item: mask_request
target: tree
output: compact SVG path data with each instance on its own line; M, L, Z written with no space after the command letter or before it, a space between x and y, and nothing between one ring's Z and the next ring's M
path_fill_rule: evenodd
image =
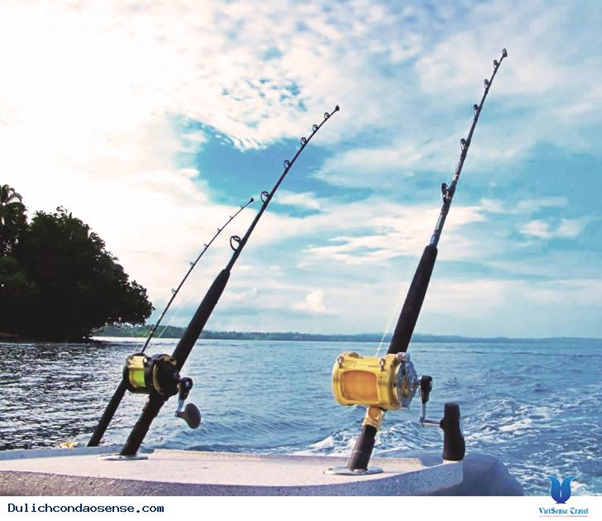
M146 290L135 281L130 281L123 268L105 248L104 241L85 224L63 208L59 208L53 213L37 212L29 225L20 233L19 240L12 249L15 263L5 268L5 278L15 279L12 286L19 285L30 288L26 316L12 317L13 321L7 325L0 317L0 330L38 338L65 341L77 340L89 337L95 329L108 324L120 325L125 323L142 324L150 315L153 308L147 297ZM0 309L7 306L8 291L0 292Z
M35 283L28 279L27 275L21 268L18 262L12 257L8 256L0 257L0 331L5 332L18 332L27 330L31 309L36 307L40 296L39 291Z
M0 186L0 257L8 255L26 226L26 217L25 213L26 209L22 202L22 196L16 192L13 188L6 184Z

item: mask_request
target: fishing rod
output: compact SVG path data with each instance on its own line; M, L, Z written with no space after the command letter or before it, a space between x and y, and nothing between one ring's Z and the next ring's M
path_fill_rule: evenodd
M496 74L503 60L509 55L503 48L500 60L494 60L492 77L484 80L484 91L480 103L473 105L474 116L468 135L460 141L461 153L450 184L442 183L441 188L443 202L437 222L429 243L425 248L413 278L395 328L387 353L384 357L363 357L353 351L338 356L333 369L332 387L335 400L342 405L361 405L367 408L361 431L346 466L325 471L332 474L361 474L383 472L377 468L368 468L377 433L382 424L386 410L408 408L417 390L420 391L421 403L420 426L438 425L444 432L443 460L461 461L465 454L465 444L460 425L460 409L457 403L445 403L444 416L440 421L426 419L426 407L432 388L432 378L426 374L419 379L407 351L426 293L438 252L437 248L479 117Z
M236 235L230 236L230 243L233 253L225 268L217 275L183 334L171 356L165 354L148 357L138 354L130 356L126 361L124 376L130 391L148 394L148 398L138 419L118 456L128 458L135 457L154 419L169 398L178 394L178 403L176 414L184 419L192 429L200 425L200 413L194 404L183 405L194 383L190 378L180 376L180 372L219 300L226 286L233 268L258 223L281 184L300 155L315 135L332 115L340 110L338 104L332 113L325 112L321 124L313 124L311 135L300 138L300 147L291 160L284 160L284 170L270 192L264 190L261 194L262 205L243 237Z
M209 242L204 244L203 249L194 261L190 263L190 267L181 281L177 288L172 290L172 295L166 306L160 316L150 333L141 351L142 354L145 351L170 307L188 278L200 260L215 240L228 225L245 209L255 201L253 197L244 205L240 206L236 213L230 216L226 222L222 227L218 227L217 231Z
M240 207L234 214L229 217L225 224L217 228L217 232L213 236L209 242L204 244L203 248L195 260L190 262L190 266L177 288L172 290L172 295L155 324L147 338L139 354L143 355L150 343L163 319L179 292L194 269L206 252L221 233L241 212L254 202L254 198L250 198L248 202ZM128 388L128 383L125 375L124 375L107 406L88 443L89 447L98 446L117 410Z

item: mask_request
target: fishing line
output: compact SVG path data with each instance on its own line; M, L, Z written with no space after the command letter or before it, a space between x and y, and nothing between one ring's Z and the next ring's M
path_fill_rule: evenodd
M245 204L240 206L240 207L232 216L231 214L223 226L217 228L217 232L213 236L209 242L204 244L203 248L195 260L190 262L190 266L183 278L176 289L172 289L172 295L166 306L154 326L147 338L140 352L142 355L149 345L163 319L186 281L196 266L205 253L221 233L237 216L251 204L255 201L253 197ZM169 325L168 321L168 325L162 330L163 334Z
M397 311L401 306L402 303L405 296L405 292L403 288L401 288L398 294L398 297L395 301L397 304L392 310L382 337L376 351L375 356L379 355L385 342L387 335L392 332L394 323L398 315Z

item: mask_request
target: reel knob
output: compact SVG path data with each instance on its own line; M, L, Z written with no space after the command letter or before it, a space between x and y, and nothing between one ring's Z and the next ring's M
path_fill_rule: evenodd
M183 419L187 423L188 427L192 429L196 429L200 426L201 422L201 415L200 411L197 406L192 403L190 403L185 406L184 411L176 411L176 416Z

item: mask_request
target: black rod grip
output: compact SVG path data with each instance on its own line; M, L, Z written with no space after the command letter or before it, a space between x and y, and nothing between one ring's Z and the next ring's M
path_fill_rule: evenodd
M230 276L230 271L224 269L219 273L203 299L175 349L172 356L177 360L177 364L178 370L182 368L218 302L225 288Z
M366 470L368 467L373 449L375 444L375 438L377 433L377 429L370 425L364 425L360 434L356 442L351 455L348 461L347 467L352 471L359 470Z
M125 379L123 378L115 391L95 429L94 432L87 445L89 447L94 447L98 446L115 414L124 396L127 386Z
M133 428L120 453L121 456L132 456L136 455L154 419L157 415L166 401L167 400L157 395L150 395L137 422Z
M444 460L453 461L462 461L465 455L465 441L461 430L460 417L460 406L456 403L446 403L444 407L444 416L440 422L440 426L444 433L444 446L442 455Z
M389 346L388 353L395 354L407 351L424 299L426 293L437 256L437 247L430 243L424 250L411 284Z

